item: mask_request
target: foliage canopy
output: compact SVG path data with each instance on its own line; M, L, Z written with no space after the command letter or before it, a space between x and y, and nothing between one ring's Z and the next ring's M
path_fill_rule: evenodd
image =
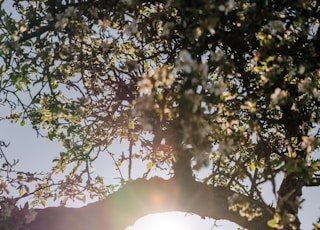
M146 178L156 169L184 178L190 176L190 169L197 178L198 170L207 169L207 175L199 180L212 185L225 187L265 204L261 192L262 188L274 194L276 200L274 218L267 223L273 228L299 229L298 213L302 188L306 186L320 186L319 126L320 76L319 61L320 55L319 2L314 0L280 1L229 0L225 1L216 0L176 1L119 0L57 1L53 0L13 1L14 13L8 13L6 2L2 0L0 14L0 106L11 109L9 114L3 115L0 120L8 119L23 125L30 122L38 134L62 142L65 149L54 161L54 166L47 175L14 171L2 152L2 183L6 178L11 186L21 189L21 195L35 196L33 204L44 203L48 198L61 199L62 204L69 198L85 199L84 191L101 199L111 193L112 187L105 185L101 176L94 176L91 165L103 155L109 154L114 161L116 170L126 168L129 176L123 176L122 181L130 180L137 161L142 161L146 164L145 173L140 176ZM260 215L258 209L252 210L235 197L231 197L229 207L252 219ZM109 147L119 140L128 145L128 151L123 153L111 153ZM56 173L64 173L65 179L57 182L52 179ZM0 192L5 193L4 186L0 185ZM276 179L281 181L281 186L276 186ZM34 182L34 189L28 182ZM3 204L8 201L3 197Z

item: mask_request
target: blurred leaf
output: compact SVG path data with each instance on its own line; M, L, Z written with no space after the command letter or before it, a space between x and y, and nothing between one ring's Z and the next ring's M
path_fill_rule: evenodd
M153 162L151 161L149 161L146 166L146 167L148 170L152 168L153 164Z
M20 197L22 197L24 193L24 186L20 185L22 186L19 186L19 193Z
M65 206L69 198L67 197L64 198L64 199L60 201L60 205L63 206Z
M254 171L255 167L255 164L252 162L251 162L249 167L250 169L250 171Z
M41 199L41 205L44 207L46 207L46 200L45 199Z

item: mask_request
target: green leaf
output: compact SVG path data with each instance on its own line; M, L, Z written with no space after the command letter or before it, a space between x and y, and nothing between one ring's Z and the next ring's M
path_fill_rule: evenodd
M272 219L267 222L267 223L269 227L274 228L277 226L277 223L275 219Z
M23 186L20 186L19 189L19 195L22 196L24 192Z
M25 124L25 120L21 120L20 123L21 126L24 126Z
M129 119L128 126L129 129L134 129L135 127L134 120L133 119Z
M30 193L30 190L28 186L26 185L24 185L24 189L25 189L27 194Z
M86 201L86 196L84 195L80 196L77 196L76 199L82 201L84 204Z
M20 91L22 91L23 88L21 84L19 83L16 84L16 89Z
M255 169L255 165L252 161L249 166L251 172L252 171Z
M319 230L319 228L318 224L314 223L312 223L313 227L314 230Z
M68 200L68 197L65 197L64 199L60 201L60 205L63 206L65 206Z
M153 164L153 162L151 161L149 162L148 162L146 166L148 170L152 168Z
M42 199L41 202L41 204L44 208L46 205L46 200Z

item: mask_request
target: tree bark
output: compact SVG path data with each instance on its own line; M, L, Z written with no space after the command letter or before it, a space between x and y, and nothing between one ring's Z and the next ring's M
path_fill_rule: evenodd
M107 197L105 200L96 202L80 208L53 207L42 209L36 209L37 215L36 220L28 225L22 227L21 230L68 230L72 229L83 230L122 230L131 225L140 218L148 214L173 211L190 212L205 217L230 220L248 229L271 230L267 223L273 216L274 209L262 203L239 194L241 200L261 209L262 215L250 221L236 212L229 209L228 199L236 193L226 188L218 187L213 187L209 185L195 181L189 182L185 186L177 182L175 177L166 180L156 177L149 180L141 179L128 183L116 192Z

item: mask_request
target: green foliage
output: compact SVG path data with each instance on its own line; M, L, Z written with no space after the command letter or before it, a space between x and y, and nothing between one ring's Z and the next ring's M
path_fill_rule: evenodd
M277 198L276 176L285 175L284 182L292 177L299 181L297 190L319 181L319 159L313 155L319 146L319 103L320 99L319 40L319 2L310 0L286 1L217 1L212 0L178 1L13 1L14 13L10 14L1 3L0 46L0 103L11 108L11 113L2 118L25 125L28 120L39 134L62 143L65 149L54 161L55 165L46 177L30 177L20 172L17 186L20 191L35 195L35 201L44 204L47 198L61 199L61 204L65 204L68 198L85 200L84 191L103 199L113 188L105 186L102 177L92 177L92 166L101 154L109 153L115 163L115 169L119 169L128 162L129 180L134 162L141 160L146 164L145 177L155 168L167 171L171 170L171 162L181 153L192 157L194 171L209 167L206 181L216 186L225 186L262 202L261 187L268 183L272 185L272 191ZM285 196L280 195L292 192L279 188L280 201L296 206L279 213L279 219L267 222L272 227L282 226L281 217L290 214L297 215L299 195ZM118 140L128 144L128 152L111 154L107 148ZM258 214L239 202L235 207L241 209L244 216L253 217ZM38 183L35 192L31 192L22 181ZM63 172L66 180L54 181L54 175ZM139 146L139 152L132 147Z

